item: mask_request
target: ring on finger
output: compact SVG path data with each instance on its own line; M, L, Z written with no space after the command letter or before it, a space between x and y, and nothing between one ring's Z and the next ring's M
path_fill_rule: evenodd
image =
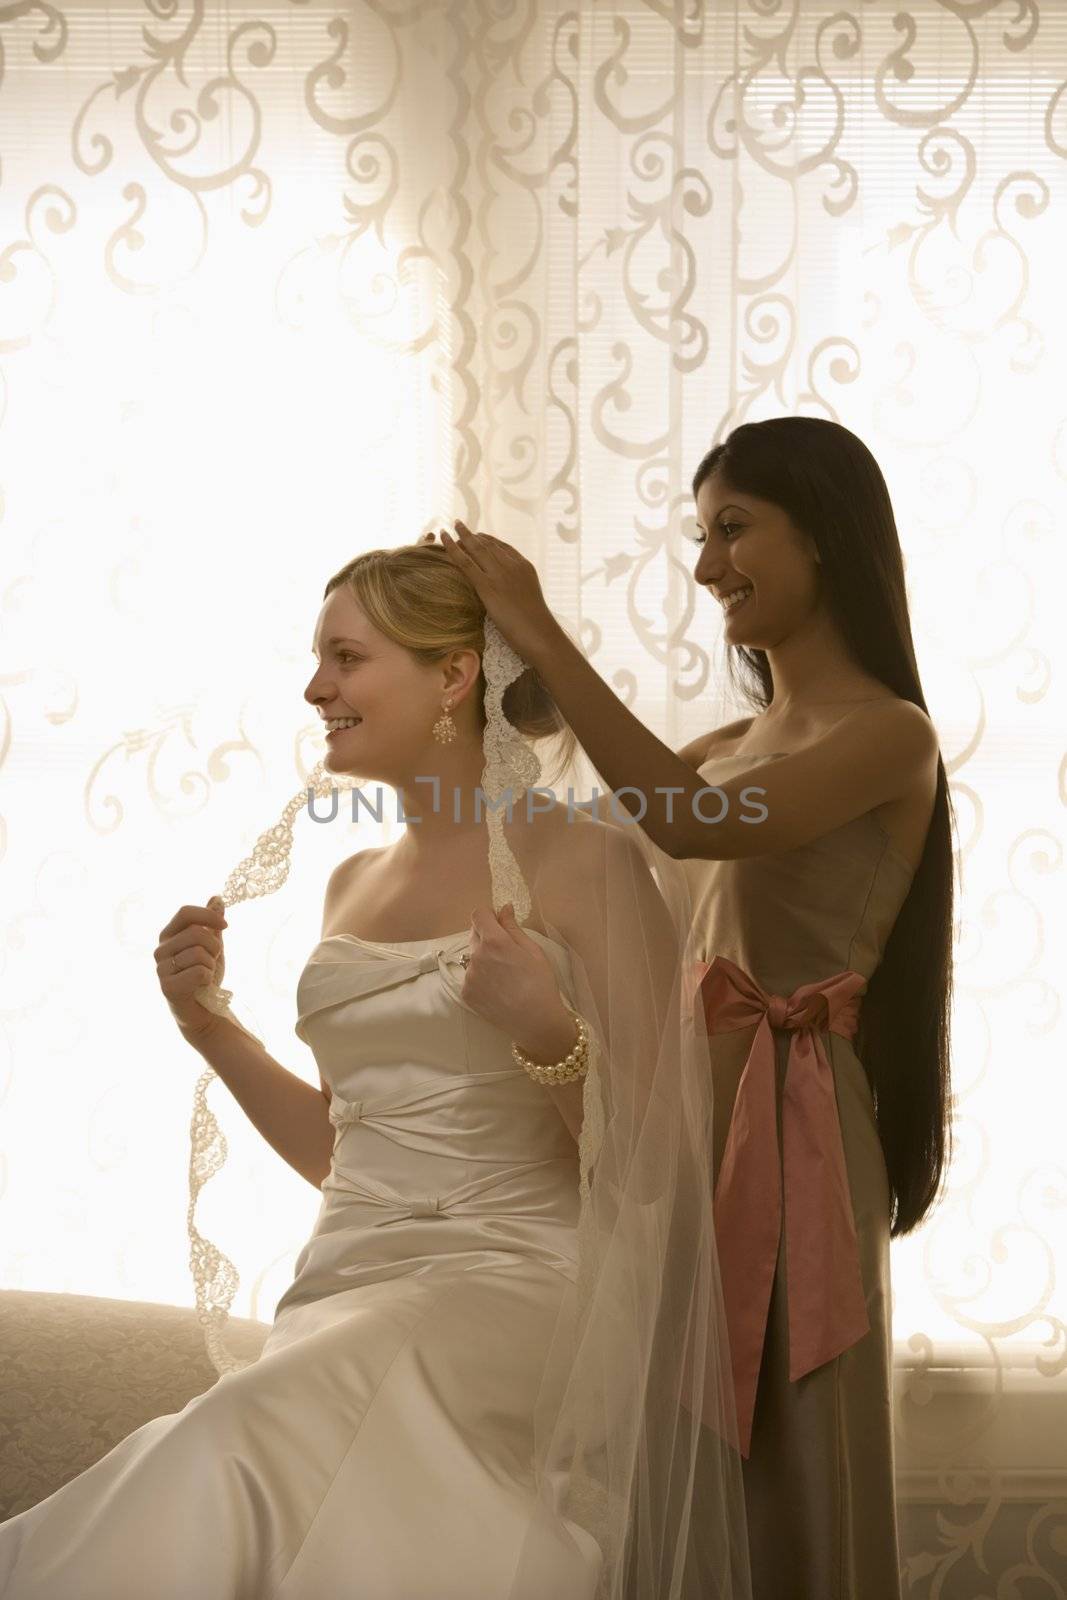
M173 955L171 959L172 967L172 975L177 973L176 959Z

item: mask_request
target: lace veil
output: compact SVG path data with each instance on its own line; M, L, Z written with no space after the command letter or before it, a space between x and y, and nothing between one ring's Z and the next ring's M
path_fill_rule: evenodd
M534 790L542 770L536 753L503 713L503 692L526 666L487 617L483 669L486 681L483 777L494 910L511 901L520 925L536 913L543 930L568 949L572 979L569 1000L590 1027L589 1067L580 1087L583 1117L576 1162L579 1193L576 1275L549 1342L535 1411L530 1522L510 1588L499 1600L557 1600L558 1578L543 1567L545 1551L562 1545L600 1568L584 1600L751 1600L746 1523L712 1209L712 1105L706 1034L689 975L690 903L686 873L602 798L601 820L571 812L582 860L582 943L552 924L541 903L537 829L505 829L504 794ZM214 1072L209 1067L197 1081L192 1122L188 1224L197 1308L210 1358L221 1375L245 1365L227 1351L222 1332L239 1281L232 1263L194 1226L197 1193L226 1158L226 1142L205 1099ZM301 790L228 880L220 899L224 906L272 892L287 879L293 820L309 795ZM216 983L197 992L197 1000L241 1026L228 1006L232 995ZM323 796L343 782L317 766L307 789Z

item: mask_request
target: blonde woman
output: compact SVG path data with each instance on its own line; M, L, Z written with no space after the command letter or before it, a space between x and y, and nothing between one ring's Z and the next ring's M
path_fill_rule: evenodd
M298 981L296 1031L315 1053L319 1087L287 1069L216 1004L227 919L211 905L186 905L163 927L153 962L181 1035L222 1080L275 1151L322 1194L322 1207L258 1360L231 1369L179 1413L152 1420L43 1502L0 1527L0 1587L6 1600L563 1600L661 1600L667 1593L749 1600L741 1479L728 1442L735 1428L725 1360L704 1147L711 1101L681 996L688 908L633 840L538 794L536 744L567 733L540 679L506 648L470 584L438 546L364 553L331 577L313 634L314 670L304 694L327 728L326 770L394 790L406 825L397 842L340 861L326 888L321 935Z

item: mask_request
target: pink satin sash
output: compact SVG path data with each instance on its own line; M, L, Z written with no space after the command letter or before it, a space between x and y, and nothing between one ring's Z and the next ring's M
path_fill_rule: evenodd
M851 1040L857 1030L860 992L867 980L847 969L819 982L798 987L788 998L768 994L740 967L719 955L708 965L698 963L696 974L710 1036L758 1023L738 1090L715 1195L716 1227L741 1453L749 1456L755 1400L777 1255L784 1216L789 1340L789 1379L795 1381L844 1351L870 1330L832 1070L819 1034L825 1028ZM779 1164L774 1027L792 1032L782 1103L782 1150Z

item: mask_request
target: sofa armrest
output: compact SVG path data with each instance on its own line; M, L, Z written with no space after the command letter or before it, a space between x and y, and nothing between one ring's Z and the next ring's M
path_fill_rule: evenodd
M131 1432L155 1417L179 1411L218 1379L205 1350L201 1326L193 1308L59 1293L2 1290L0 1302L0 1520L31 1507L93 1464ZM270 1330L269 1324L234 1317L227 1322L227 1346L241 1359L256 1359Z

